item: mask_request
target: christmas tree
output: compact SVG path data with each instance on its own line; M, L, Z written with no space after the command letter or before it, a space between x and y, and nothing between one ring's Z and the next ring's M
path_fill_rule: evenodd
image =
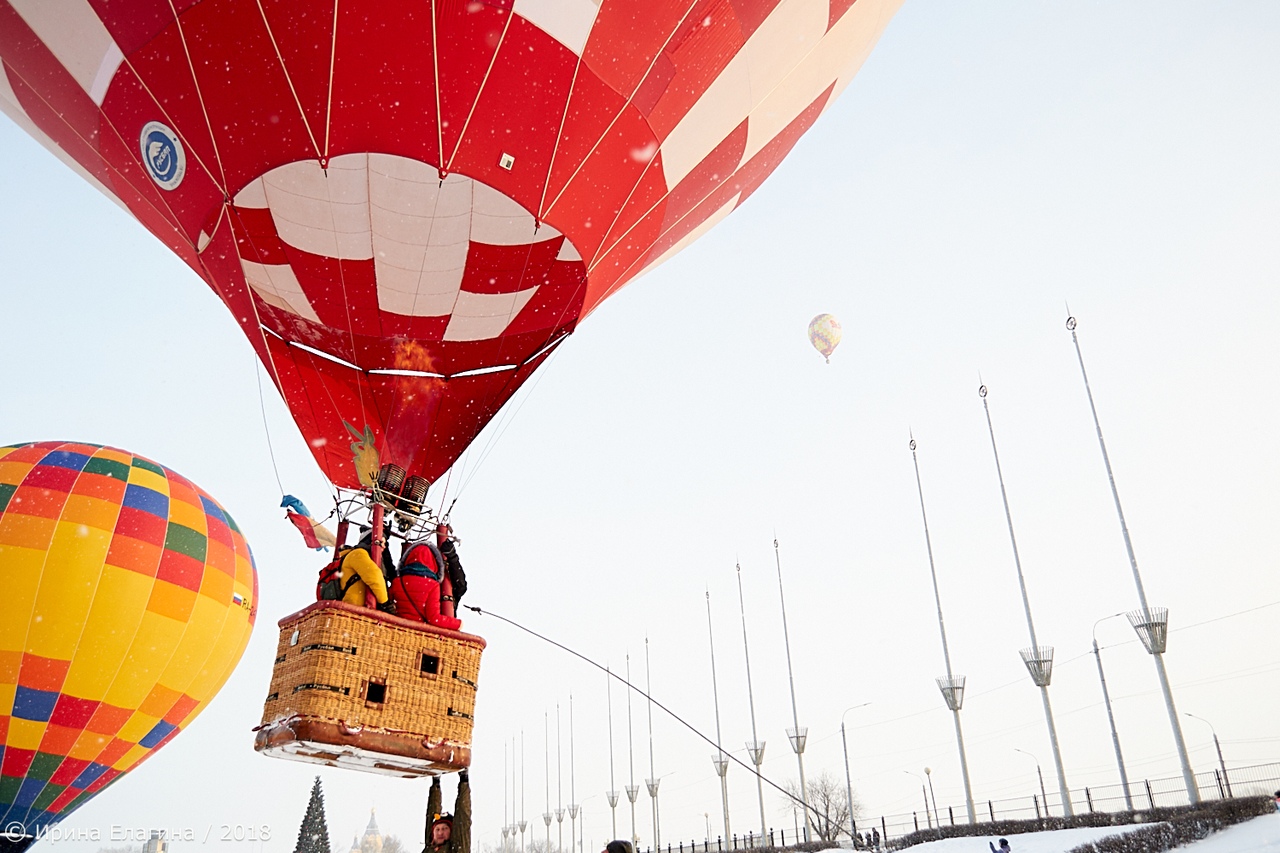
M319 777L317 775L314 782L306 812L301 825L294 853L331 853L330 844L324 809L324 798Z

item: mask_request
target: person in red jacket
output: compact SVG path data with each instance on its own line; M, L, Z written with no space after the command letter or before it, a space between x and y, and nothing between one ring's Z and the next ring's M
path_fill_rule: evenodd
M437 529L434 543L428 538L405 546L397 576L391 585L391 596L395 603L397 615L403 618L424 622L433 626L450 630L458 630L461 626L461 620L442 612L441 605L442 598L441 581L447 568L446 561L440 550L439 544L448 540L449 528L441 524Z

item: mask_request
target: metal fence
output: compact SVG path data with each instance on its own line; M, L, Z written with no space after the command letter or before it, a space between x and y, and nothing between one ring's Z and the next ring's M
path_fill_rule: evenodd
M1280 787L1280 764L1274 763L1228 768L1226 777L1218 770L1196 774L1195 779L1202 800L1223 799L1234 796L1270 795ZM1008 820L1025 820L1064 815L1061 798L1051 791L1047 805L1038 794L1023 797L975 802L978 823ZM1188 805L1190 801L1183 779L1179 776L1131 781L1129 785L1129 799L1134 810ZM1129 809L1123 786L1118 784L1074 789L1070 791L1074 812L1123 812ZM859 832L878 827L884 839L894 838L934 826L934 816L921 811L859 820ZM939 808L936 818L943 826L967 822L966 808L962 805Z
M1202 800L1273 794L1280 786L1280 762L1242 767L1228 768L1226 777L1218 770L1196 774L1195 778ZM938 825L955 825L967 822L965 805L940 807L936 816L924 811L874 817L863 817L856 822L859 835L879 831L882 846L892 839ZM795 847L801 838L796 831L770 829L766 837L754 833L730 838L692 839L666 843L656 853L729 853L740 851ZM1025 820L1064 815L1060 796L1050 795L1046 804L1037 793L1030 796L975 802L978 823L1012 820ZM1129 799L1134 810L1189 805L1189 798L1182 776L1132 781L1129 786ZM1073 789L1070 794L1075 813L1129 811L1123 787L1119 784ZM652 847L642 853L655 853Z

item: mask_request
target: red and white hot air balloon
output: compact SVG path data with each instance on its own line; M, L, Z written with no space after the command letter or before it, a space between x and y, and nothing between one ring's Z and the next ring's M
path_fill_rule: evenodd
M902 0L339 0L323 5L309 0L0 0L0 109L133 215L211 286L236 318L287 402L323 471L338 486L368 485L369 470L358 471L351 450L433 480L450 466L517 388L600 301L706 232L750 196L857 72Z

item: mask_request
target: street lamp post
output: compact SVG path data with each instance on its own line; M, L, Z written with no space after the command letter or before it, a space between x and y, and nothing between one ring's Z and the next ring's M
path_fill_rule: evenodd
M1044 805L1045 816L1048 817L1048 808L1047 795L1045 789L1043 777L1039 760L1036 756L1026 751L1014 747L1014 752L1018 752L1032 758L1035 763L1039 781L1042 801Z
M929 791L932 802L934 814L934 820L940 830L941 822L936 803L936 798L932 783L931 772L931 768L927 766L924 769L928 783Z
M1116 758L1127 810L1133 811L1133 805L1126 768L1124 763L1108 690L1106 683L1098 645L1096 637L1096 629L1100 622L1123 615L1121 612L1095 621L1093 628L1093 639L1092 646L1096 661Z
M1004 509L1031 643L1031 647L1020 650L1020 655L1034 683L1040 690L1057 776L1064 815L1071 818L1073 811L1048 692L1052 673L1053 647L1038 644L1015 535L995 439L987 398L987 387L980 384L979 392L988 424Z
M545 810L542 816L546 827L546 852L550 853L551 848L550 841L550 826L552 818L549 802L549 713L544 711L544 762L545 776L544 780L545 800Z
M577 837L576 823L579 807L576 801L575 758L574 743L574 714L573 697L571 693L569 698L570 710L569 730L570 738L570 761L571 779L570 802L568 807L571 823L571 851L577 851Z
M1192 770L1163 660L1167 639L1167 608L1149 608L1109 459L1076 332L1077 320L1069 315L1066 324L1075 347L1101 451L1139 599L1140 610L1129 613L1128 618L1154 662L1165 702L1189 800L1193 805L1200 802L1200 795Z
M749 651L745 613L745 607L742 588L740 563L736 566L743 631L750 713L752 726L752 741L746 745L751 760L756 770L760 814L761 840L767 836L767 829L763 798L762 778L760 769L766 744L758 739L754 709L753 693L750 672Z
M628 689L627 694L629 765L629 784L624 787L631 806L631 839L633 846L638 845L639 840L636 828L636 819L635 806L639 788L635 783L634 768L634 751L632 729L632 708L630 682L629 654L626 654L626 669Z
M564 814L562 790L561 737L561 728L560 707L557 702L557 807L555 811L558 831L557 844L557 853L563 853L563 822Z
M614 747L612 729L612 712L611 693L612 673L606 666L607 705L609 744L610 776L610 786L606 794L611 810L611 824L612 838L617 838L616 815L616 806L618 802L619 796L615 783L614 760Z
M811 841L811 821L810 817L803 757L807 736L807 727L799 727L794 681L794 675L791 660L782 577L781 573L779 544L776 537L773 542L774 546L784 633L784 643L788 667L790 693L793 710L793 728L787 730L788 739L797 756L799 771L799 779L801 798L805 818L804 829L804 842Z
M714 634L712 629L711 612L709 597L709 590L706 590L706 599L711 661L711 670L716 723L716 737L717 753L712 759L715 770L720 779L725 839L731 838L727 781L728 760L725 751L719 746L723 743L721 731L714 649Z
M646 780L646 784L651 800L654 837L654 850L660 849L660 828L658 795L660 778L657 776L654 765L654 751L652 721L652 709L653 703L651 685L649 645L648 636L645 636L646 691L648 702L648 727L651 777Z
M924 779L917 774L911 771L904 770L903 772L917 779L921 784L922 798L928 826L928 828L933 829L933 820L929 805L928 793Z
M525 815L524 800L525 784L524 732L522 728L520 738L520 819L519 823L520 837L520 847L521 853L525 852L525 845L524 836L527 826Z
M851 841L856 841L857 833L854 812L850 770L844 718L848 711L868 706L870 701L847 708L842 714L840 728L846 773L847 793L847 801L849 812Z
M1184 715L1205 723L1210 727L1219 762L1227 798L1233 798L1228 774L1220 744L1216 731L1210 722L1203 718L1185 711Z
M976 824L976 815L960 718L960 712L963 702L966 677L953 675L945 628L936 571L927 520L914 438L911 436L909 443L912 454L918 489L930 568L946 670L946 676L935 679L947 706L952 713L965 791L968 820L970 824Z

